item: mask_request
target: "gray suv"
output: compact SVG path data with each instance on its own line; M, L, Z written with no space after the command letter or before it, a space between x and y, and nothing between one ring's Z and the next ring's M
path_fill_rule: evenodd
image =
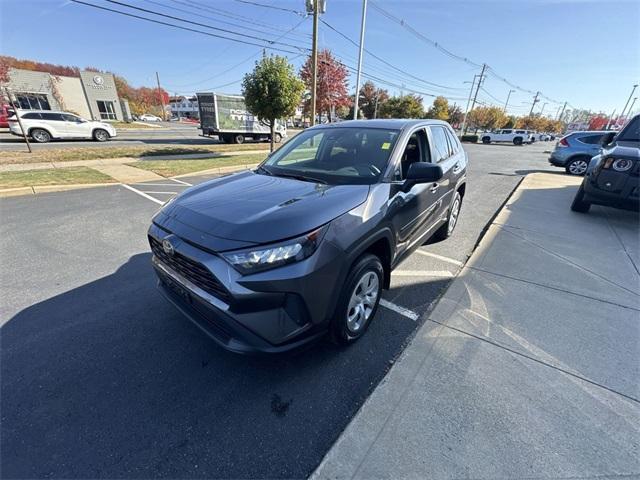
M224 348L241 353L286 351L330 333L335 342L347 344L360 338L375 315L383 288L389 288L391 270L431 236L444 240L454 232L466 188L467 156L449 124L435 120L371 120L322 125L305 130L268 157L257 169L215 179L186 190L157 213L147 233L161 292L183 313Z
M604 135L608 133L607 131L580 131L567 134L558 141L554 150L551 154L549 159L549 163L555 166L565 168L566 172L572 175L584 175L590 162L591 158L599 153L601 148L600 142Z

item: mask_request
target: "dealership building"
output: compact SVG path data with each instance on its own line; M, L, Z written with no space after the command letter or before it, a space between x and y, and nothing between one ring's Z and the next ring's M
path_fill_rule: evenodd
M110 120L129 121L131 117L127 100L119 99L113 74L90 71L80 71L80 77L73 77L52 75L46 72L40 72L11 68L9 72L9 81L3 85L9 89L19 109L59 110L73 112L85 118L95 120Z

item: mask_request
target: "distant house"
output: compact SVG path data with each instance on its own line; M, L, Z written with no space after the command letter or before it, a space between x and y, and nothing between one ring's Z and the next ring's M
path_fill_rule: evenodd
M169 108L172 116L183 118L191 118L198 119L199 117L198 100L196 96L174 96L169 98Z

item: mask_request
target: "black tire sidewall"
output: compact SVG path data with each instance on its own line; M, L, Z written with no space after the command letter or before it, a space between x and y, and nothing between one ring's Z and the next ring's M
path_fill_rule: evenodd
M352 343L364 335L376 315L381 297L384 278L384 273L382 264L379 258L372 254L366 254L359 258L355 263L347 276L331 322L331 335L333 340L339 344L347 344ZM378 275L379 287L380 288L375 306L367 323L355 334L348 329L347 324L347 311L352 292L360 278L369 271L375 272Z
M245 140L244 136L240 134L234 136L234 143L239 144L243 144Z
M46 130L39 128L37 128L32 130L30 135L33 140L37 143L46 143L50 141L51 139L51 135ZM46 134L48 138L44 141L37 140L35 136L35 133L40 131L45 133Z

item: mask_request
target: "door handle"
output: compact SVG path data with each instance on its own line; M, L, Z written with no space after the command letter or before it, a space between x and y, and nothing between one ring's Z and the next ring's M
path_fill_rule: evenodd
M439 186L439 184L438 183L434 183L430 188L430 190L433 194L434 193L438 190Z
M454 174L458 174L462 169L462 168L459 164L455 164L454 169L453 167L453 172Z

